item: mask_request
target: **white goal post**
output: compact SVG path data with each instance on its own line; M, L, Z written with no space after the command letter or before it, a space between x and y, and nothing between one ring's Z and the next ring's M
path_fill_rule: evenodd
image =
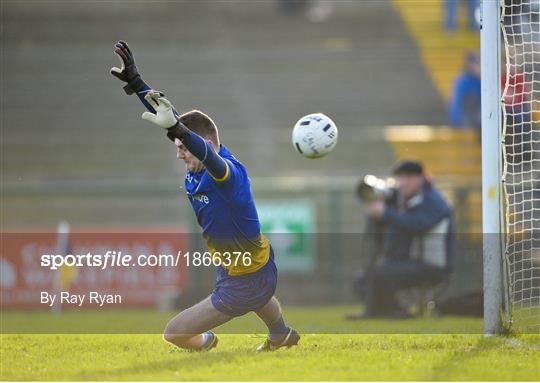
M484 333L496 334L509 330L524 332L533 331L537 332L540 328L540 0L482 0L481 56L482 74L482 174L484 278Z

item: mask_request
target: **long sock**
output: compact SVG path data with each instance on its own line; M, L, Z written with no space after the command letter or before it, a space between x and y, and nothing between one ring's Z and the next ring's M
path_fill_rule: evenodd
M285 324L283 317L284 316L280 316L278 320L272 323L267 323L267 326L269 330L269 336L270 340L275 341L282 339L288 332L289 331L289 327Z

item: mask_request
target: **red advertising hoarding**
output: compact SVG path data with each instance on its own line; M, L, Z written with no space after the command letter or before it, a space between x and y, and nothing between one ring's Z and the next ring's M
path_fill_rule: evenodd
M54 294L64 291L74 295L78 295L94 293L100 296L121 296L121 302L116 302L115 307L150 307L159 303L160 299L179 293L188 286L187 271L180 253L184 253L186 249L187 237L184 233L167 233L137 229L137 232L131 231L100 232L90 231L71 233L64 249L59 246L59 237L57 233L13 233L2 233L0 261L1 308L41 308L46 309L48 305L42 299L41 294ZM100 306L100 301L87 299L81 307ZM70 303L68 298L61 305L77 307L77 303ZM53 262L66 261L63 265L57 267Z

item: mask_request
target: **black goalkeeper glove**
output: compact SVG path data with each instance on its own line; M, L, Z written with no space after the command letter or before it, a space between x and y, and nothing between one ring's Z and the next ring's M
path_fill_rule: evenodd
M133 55L126 42L120 41L115 44L115 48L114 52L118 55L122 63L122 68L112 67L110 73L122 81L128 83L123 88L128 95L141 91L145 85L137 69Z

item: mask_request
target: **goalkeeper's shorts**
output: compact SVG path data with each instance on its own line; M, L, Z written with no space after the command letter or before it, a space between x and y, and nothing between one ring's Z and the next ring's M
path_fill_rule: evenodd
M211 295L211 300L214 307L219 311L230 316L241 316L252 311L259 311L271 299L275 292L277 283L277 269L274 260L273 248L270 248L270 256L267 263L259 270L250 274L238 276L229 276L226 270L220 267L218 269L218 273L215 287Z

